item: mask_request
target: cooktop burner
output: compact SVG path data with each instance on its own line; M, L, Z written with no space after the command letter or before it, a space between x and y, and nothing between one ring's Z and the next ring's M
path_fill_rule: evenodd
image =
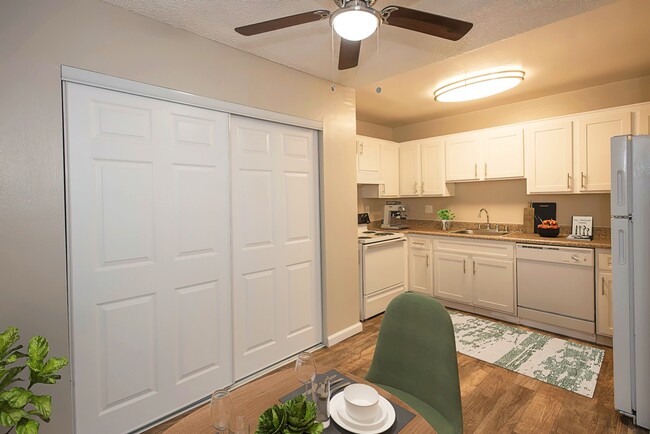
M374 234L377 232L375 231L368 230L363 232L365 234Z
M373 237L367 236L358 236L358 239L370 239Z
M374 236L387 236L394 235L394 233L388 232L379 232L374 234L376 235Z

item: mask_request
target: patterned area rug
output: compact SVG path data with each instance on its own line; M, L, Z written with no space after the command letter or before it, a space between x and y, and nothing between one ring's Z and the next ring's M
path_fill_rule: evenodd
M591 398L593 396L604 355L604 350L560 339L472 316L450 311L455 333L457 351L467 355Z

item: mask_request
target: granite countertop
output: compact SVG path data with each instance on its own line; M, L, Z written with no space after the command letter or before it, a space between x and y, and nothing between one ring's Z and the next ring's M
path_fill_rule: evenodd
M523 229L521 225L512 224L506 225L499 224L500 228L508 225L509 233L506 235L486 235L464 234L454 233L454 231L464 229L477 229L477 223L454 222L451 229L447 231L440 230L441 225L439 221L413 220L408 220L405 224L410 227L400 231L407 234L413 234L443 236L473 239L479 239L536 244L551 245L566 247L594 248L611 249L611 241L608 227L595 227L595 235L592 241L576 240L567 240L568 233L562 233L562 229L559 236L554 238L542 237L537 234L529 234L523 233ZM380 222L372 222L369 226L369 228L381 230L387 230L380 228Z

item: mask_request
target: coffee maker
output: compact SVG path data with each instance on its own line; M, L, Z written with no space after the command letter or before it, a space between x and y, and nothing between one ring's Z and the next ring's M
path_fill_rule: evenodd
M397 201L391 201L384 205L383 216L381 227L383 229L405 229L409 227L404 224L406 220L407 216L407 208L405 205L401 205L401 202Z

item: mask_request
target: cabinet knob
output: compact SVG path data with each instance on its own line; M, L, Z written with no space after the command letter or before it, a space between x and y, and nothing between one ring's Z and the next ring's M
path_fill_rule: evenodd
M581 188L583 189L587 188L584 186L586 185L585 181L586 179L586 175L585 177L584 172L581 172Z
M478 178L478 174L477 169L478 171L477 167L477 163L475 163L475 178Z
M487 177L487 163L485 163L484 168L484 176Z
M417 185L418 185L416 181L414 184L414 192L416 195L418 191L417 189Z
M571 185L570 181L571 183L571 177L569 173L567 173L567 189L570 190L572 189Z

